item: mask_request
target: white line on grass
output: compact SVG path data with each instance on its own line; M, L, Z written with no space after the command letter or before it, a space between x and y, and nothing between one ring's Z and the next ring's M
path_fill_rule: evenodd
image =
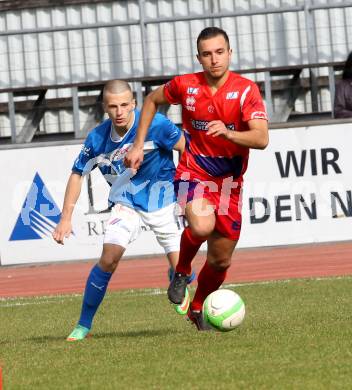
M82 298L82 294L63 294L59 295L30 297L22 297L0 298L0 308L3 308L32 305L38 305L50 303L63 303L68 300L72 300L76 298ZM288 283L305 280L318 281L326 281L348 279L346 280L352 279L352 276L338 276L334 277L328 277L306 278L298 279L300 278L279 280L263 281L243 283L231 283L223 285L224 288L236 288L252 286L269 285ZM134 289L115 291L113 292L126 296L145 296L162 295L166 294L166 289L154 288L156 289ZM105 300L110 298L110 295L106 295Z
M274 280L264 281L250 282L234 284L225 284L224 287L245 287L250 286L267 285L274 284L289 283L291 282L307 280L312 281L326 281L337 280L348 279L346 280L352 279L352 275L346 275L344 276L336 276L324 277L298 278L288 279Z

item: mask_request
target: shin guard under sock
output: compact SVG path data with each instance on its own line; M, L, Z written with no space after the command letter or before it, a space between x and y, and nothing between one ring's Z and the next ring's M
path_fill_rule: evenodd
M198 284L191 306L192 310L202 310L203 303L208 295L212 292L216 290L221 286L224 281L226 277L227 269L223 270L218 270L212 266L206 261L198 276Z
M180 252L179 259L178 263L176 267L176 272L178 272L189 275L192 271L191 264L192 261L200 247L203 242L206 241L206 238L202 238L194 237L189 227L186 227L183 232L181 237L180 246Z
M85 289L80 318L78 323L83 326L90 329L92 324L93 319L96 312L105 295L108 284L113 273L101 271L103 270L96 264L92 269L87 280Z

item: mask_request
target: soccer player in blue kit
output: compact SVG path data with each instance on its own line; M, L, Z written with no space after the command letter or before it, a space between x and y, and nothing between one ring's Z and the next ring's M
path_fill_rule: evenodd
M103 107L109 117L89 133L81 151L74 163L66 188L61 219L53 233L53 237L57 243L63 244L65 238L69 237L72 231L71 217L76 203L79 197L84 176L98 166L110 186L109 201L111 212L106 228L102 253L99 261L92 269L88 277L84 294L80 318L77 325L66 340L71 341L83 340L89 334L94 316L105 295L109 281L119 262L128 244L135 240L144 227L149 227L154 233L159 243L164 249L169 261L171 273L175 269L178 259L181 230L175 211L175 198L173 184L175 169L173 161L173 149L182 153L185 145L184 137L180 129L164 116L158 113L151 125L144 145L145 159L138 171L125 167L123 161L126 153L134 141L140 116L129 84L121 80L112 80L105 85L103 95ZM189 298L188 295L182 304L174 307L178 313L183 314L188 310ZM193 281L194 275L189 281Z

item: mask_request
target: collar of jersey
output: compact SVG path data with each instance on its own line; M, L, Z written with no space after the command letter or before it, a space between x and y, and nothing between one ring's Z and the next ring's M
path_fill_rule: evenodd
M213 94L212 95L211 88L207 82L204 72L205 71L201 72L204 84L206 87L206 93L212 98L221 93L222 90L225 89L225 85L226 85L229 83L233 76L233 72L229 71L229 74L224 84Z

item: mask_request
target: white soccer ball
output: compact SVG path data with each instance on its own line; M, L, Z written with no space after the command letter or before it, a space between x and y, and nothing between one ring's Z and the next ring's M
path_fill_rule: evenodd
M245 304L239 295L233 291L228 289L219 289L208 295L203 305L203 316L205 321L218 331L228 331L232 330L241 324L245 316Z

